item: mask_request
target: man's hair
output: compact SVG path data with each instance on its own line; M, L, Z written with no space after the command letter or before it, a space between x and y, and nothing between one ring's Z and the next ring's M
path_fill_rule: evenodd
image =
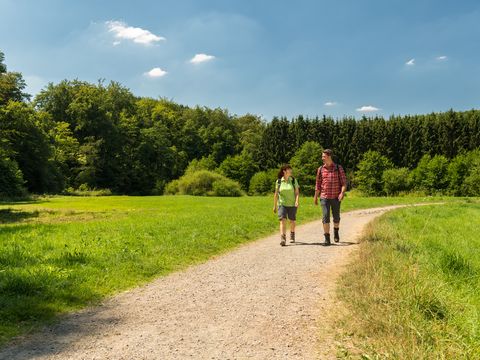
M330 157L332 157L333 153L334 152L330 149L326 149L321 153L324 153L328 155Z

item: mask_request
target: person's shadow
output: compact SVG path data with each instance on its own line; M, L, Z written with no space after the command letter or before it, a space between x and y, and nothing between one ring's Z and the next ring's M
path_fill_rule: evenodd
M333 242L329 245L327 245L323 242L307 242L297 241L294 243L289 243L288 246L304 245L308 245L311 246L311 245L318 246L323 246L327 247L332 246L346 246L355 245L359 244L355 242L341 241L337 243Z

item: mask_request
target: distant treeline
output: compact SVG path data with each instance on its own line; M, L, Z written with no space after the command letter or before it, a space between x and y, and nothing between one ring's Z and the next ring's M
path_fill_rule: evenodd
M108 189L117 194L161 194L167 183L182 176L189 165L196 165L200 159L211 168L220 169L223 174L238 181L246 191L251 177L257 172L273 168L291 159L304 142L314 141L324 148L333 148L338 161L348 170L355 171L364 153L370 150L377 151L388 158L396 167L414 168L424 155L443 155L449 160L462 151L472 150L480 146L480 111L454 112L409 116L392 116L387 120L379 117L356 120L350 117L338 120L328 117L310 119L299 116L289 121L285 118L275 118L269 122L250 114L239 116L230 114L227 110L184 106L163 98L157 99L137 97L117 82L93 84L77 80L49 84L33 99L24 93L25 83L21 74L7 71L3 55L0 51L0 196L20 196L26 191L33 193L61 193L68 189Z

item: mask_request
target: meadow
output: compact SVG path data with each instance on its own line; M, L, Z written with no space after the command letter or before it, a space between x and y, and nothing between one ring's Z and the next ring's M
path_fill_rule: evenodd
M347 309L338 326L343 330L343 344L351 344L339 347L339 357L370 359L475 359L480 358L480 200L472 200L463 203L438 205L395 210L384 215L370 224L357 258L353 259L347 275L340 285L338 296Z
M41 325L58 319L58 315L98 303L105 297L146 282L152 279L203 261L244 243L276 231L278 223L272 211L272 197L252 197L226 198L175 196L141 197L116 196L104 197L58 197L38 198L32 201L14 202L0 202L0 345L15 336L30 331ZM365 198L349 194L343 205L343 211L401 203L437 202L446 199L438 197ZM299 224L320 218L320 208L314 206L311 198L302 198L299 213Z

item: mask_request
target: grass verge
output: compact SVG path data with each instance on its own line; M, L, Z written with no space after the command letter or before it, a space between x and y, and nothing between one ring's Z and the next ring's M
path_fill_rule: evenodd
M343 332L343 345L339 347L338 357L369 359L472 359L480 357L480 236L480 206L478 202L399 209L386 214L370 224L357 257L352 263L340 286L338 295L346 308L339 325Z

